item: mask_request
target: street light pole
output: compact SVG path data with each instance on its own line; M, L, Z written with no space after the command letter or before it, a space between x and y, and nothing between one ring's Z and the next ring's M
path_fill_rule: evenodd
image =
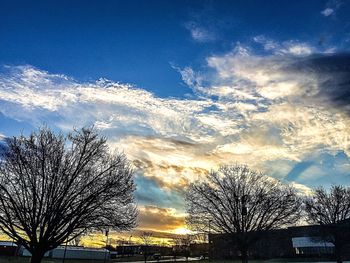
M208 224L209 229L208 230L208 260L210 263L211 259L211 255L210 257L211 253L211 243L210 245L211 241L210 239L211 231L211 221L213 221L209 219Z
M104 263L106 262L107 253L108 239L109 229L107 228L105 233L106 237L106 246L105 250L106 248L104 259Z
M132 234L131 236L130 234L128 243L129 247L129 251L128 255L131 256L132 252L131 254L132 249L131 246L131 242Z
M247 209L247 203L248 195L242 195L241 200L241 206L242 224L242 232L244 240L246 241L246 235L247 231L246 226L246 219L245 221L248 212ZM244 262L247 262L248 254L247 248L245 243L244 245L244 252L242 254L244 253L243 258Z
M62 263L66 262L65 261L66 256L67 244L67 239L66 241L64 251L64 253Z
M241 210L242 218L242 231L244 235L246 231L245 226L245 217L247 214L247 200L248 196L247 195L243 195L241 198L241 202L242 208L241 206L242 212Z

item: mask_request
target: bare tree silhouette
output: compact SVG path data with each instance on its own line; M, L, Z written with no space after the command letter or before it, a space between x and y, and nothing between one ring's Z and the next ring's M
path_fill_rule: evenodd
M0 163L0 229L31 252L31 263L40 263L45 253L63 243L73 240L83 232L95 229L107 229L124 230L132 228L135 224L137 213L133 195L135 188L133 180L133 173L128 162L123 154L111 154L104 137L100 136L94 128L85 128L74 131L68 135L56 134L48 128L44 127L26 137L22 135L7 140L7 150L3 152Z
M144 261L145 263L147 262L147 258L149 251L149 247L152 243L152 239L153 235L151 232L143 232L140 236L140 238L142 242L144 248L143 252L144 256Z
M242 262L247 262L249 247L259 239L259 232L279 228L294 223L299 218L300 210L300 200L295 193L294 189L258 172L254 171L243 165L234 165L232 166L223 166L217 171L212 171L209 175L206 181L198 181L191 184L188 192L186 198L188 216L187 223L191 229L201 232L222 233L229 234L237 245L242 257Z
M179 235L178 238L178 242L180 249L185 257L186 257L186 262L187 262L190 255L190 246L195 243L195 240L196 236L194 235L187 234L185 235Z
M345 231L345 228L349 229L350 225L350 188L338 185L333 187L328 191L321 187L315 189L310 197L306 197L304 201L307 218L310 223L321 225L321 237L334 244L335 248L335 255L338 262L342 262L343 246L350 241L350 239L348 235L349 231Z

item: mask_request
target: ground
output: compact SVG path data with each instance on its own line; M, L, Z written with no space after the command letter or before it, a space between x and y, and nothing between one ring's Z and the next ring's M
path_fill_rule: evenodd
M249 260L249 263L290 263L288 262L295 263L316 262L329 263L333 262L331 261L323 261L319 259L272 259L268 260ZM29 262L29 258L25 257L8 257L0 256L0 263L27 263ZM101 260L70 260L66 259L64 263L102 263L105 261ZM222 261L213 260L207 261L209 260L202 260L198 262L205 263L241 263L241 261L239 260L220 260ZM62 263L62 259L47 259L47 258L42 261L42 263ZM113 263L118 262L120 261L112 260L108 260L105 262L109 263ZM174 263L174 261L167 261L167 263ZM344 263L349 263L350 261L344 261ZM146 261L149 262L158 262L157 261L150 261ZM143 262L141 261L136 261L139 262ZM180 260L176 261L179 262Z

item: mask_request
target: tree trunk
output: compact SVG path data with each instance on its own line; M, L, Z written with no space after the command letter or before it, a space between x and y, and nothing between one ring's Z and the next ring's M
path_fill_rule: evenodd
M341 251L342 253L342 248L337 244L335 244L335 253L336 261L337 263L341 263L343 262L342 259L342 255Z
M31 258L30 263L41 263L42 260L44 256L45 252L45 251L40 250L36 249L35 251L31 252L32 254Z
M237 244L239 252L241 253L241 262L243 263L247 263L248 261L248 255L249 241L246 235L246 233L238 233L238 235L235 239L235 235L232 243Z
M241 262L244 263L248 263L248 253L247 249L243 248L245 249L241 249Z

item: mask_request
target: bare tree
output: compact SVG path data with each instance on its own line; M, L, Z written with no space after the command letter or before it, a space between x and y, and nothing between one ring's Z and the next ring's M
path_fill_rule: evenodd
M79 246L81 241L81 237L83 236L76 236L75 238L70 241L69 245L75 246Z
M232 239L237 245L242 257L242 262L247 262L249 247L259 239L259 232L279 228L295 223L299 216L300 201L293 188L282 184L282 183L258 172L254 171L243 165L235 165L231 166L223 166L217 171L212 171L209 175L206 181L199 181L192 183L186 196L187 210L188 213L187 222L190 228L200 232L224 233L230 235Z
M304 199L305 207L305 211L309 222L315 224L321 224L321 237L334 244L337 262L342 262L343 246L350 241L349 236L349 230L345 231L350 228L350 188L338 185L331 187L330 192L321 187L314 190L312 195Z
M194 243L200 244L207 243L208 243L208 237L207 233L197 233L192 235L193 237Z
M31 263L40 263L46 252L65 242L69 242L87 230L111 228L117 230L124 230L132 228L135 224L137 213L133 195L135 189L132 169L123 154L110 154L105 138L100 136L94 128L84 128L80 130L76 130L68 135L56 134L48 128L41 128L37 132L33 132L29 137L21 136L7 140L7 149L0 158L0 229L31 252Z
M173 246L172 248L173 256L173 260L176 261L177 257L181 251L181 242L182 242L181 238L178 237L180 236L174 236L172 239Z
M190 256L190 247L195 241L195 235L194 235L186 234L188 235L184 235L180 236L180 242L181 248L183 252L185 257L186 257L186 261L188 261L188 257Z
M140 236L140 238L142 242L144 248L143 252L144 256L144 261L145 263L147 262L147 258L149 251L149 247L152 243L152 239L153 235L151 232L143 232Z

